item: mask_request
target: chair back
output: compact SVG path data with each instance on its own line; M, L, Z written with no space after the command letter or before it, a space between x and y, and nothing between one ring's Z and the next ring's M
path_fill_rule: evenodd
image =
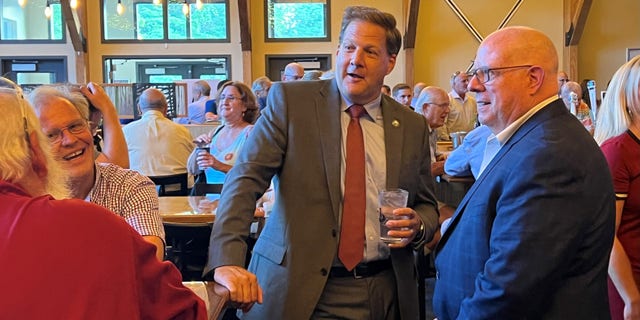
M189 195L188 186L188 173L182 173L178 174L161 176L148 176L154 183L158 188L158 196L185 196ZM167 190L168 185L179 185L179 190Z
M204 281L202 274L207 261L209 242L213 223L187 223L163 222L165 232L166 248L166 253L165 260L170 261L180 270L184 281Z
M219 194L221 193L223 188L223 184L215 184L199 183L195 183L191 191L190 195L193 196L203 196L207 194Z

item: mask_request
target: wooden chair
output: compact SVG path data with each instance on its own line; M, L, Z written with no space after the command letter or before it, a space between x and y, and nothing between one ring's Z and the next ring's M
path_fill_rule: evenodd
M188 185L188 173L182 173L178 174L161 176L148 176L154 183L158 188L158 196L189 196ZM179 190L167 190L167 185L179 185Z

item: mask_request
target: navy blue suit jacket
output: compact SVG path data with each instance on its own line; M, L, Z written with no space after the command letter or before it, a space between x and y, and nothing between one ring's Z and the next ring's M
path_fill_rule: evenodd
M570 114L560 100L556 100L542 109L525 122L500 150L463 199L436 249L437 280L434 296L434 308L438 319L609 319L607 297L607 267L614 234L615 212L615 201L611 177L605 160L598 146L577 119Z

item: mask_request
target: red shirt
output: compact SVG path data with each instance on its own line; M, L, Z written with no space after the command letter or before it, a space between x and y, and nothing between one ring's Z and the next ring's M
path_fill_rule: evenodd
M53 200L50 196L31 197L15 185L0 180L0 286L2 293L0 300L0 319L206 319L207 315L204 302L182 285L179 271L169 262L158 262L155 256L155 247L147 242L121 218L101 207L79 200Z

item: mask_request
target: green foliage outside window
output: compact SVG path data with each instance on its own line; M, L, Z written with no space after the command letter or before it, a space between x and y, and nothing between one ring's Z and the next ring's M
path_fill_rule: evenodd
M327 16L328 12L328 3L321 1L280 0L279 0L269 0L267 5L268 35L268 39L290 39L319 38L326 39L329 37L327 28L328 22Z
M133 8L128 8L131 12L125 11L124 15L120 16L115 13L115 5L112 0L105 0L104 17L106 21L105 40L223 40L228 39L228 23L227 19L228 1L204 2L199 10L195 3L188 4L189 8L188 15L183 12L184 1L170 0L168 4L157 5L150 2L138 2L134 0Z

